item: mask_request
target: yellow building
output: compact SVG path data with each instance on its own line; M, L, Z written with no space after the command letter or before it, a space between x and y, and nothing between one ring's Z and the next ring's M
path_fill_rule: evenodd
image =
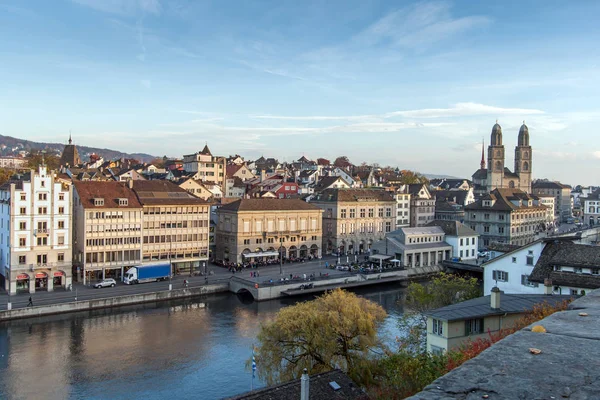
M184 155L183 160L183 167L186 172L195 172L195 177L203 182L212 182L224 188L226 172L226 157L221 157L213 156L207 145L206 145L202 151L194 154Z
M322 229L322 209L298 199L262 199L241 199L225 205L217 210L218 220L216 232L216 250L215 259L221 261L244 262L269 258L277 258L280 254L285 258L299 258L311 256L317 257L321 255Z

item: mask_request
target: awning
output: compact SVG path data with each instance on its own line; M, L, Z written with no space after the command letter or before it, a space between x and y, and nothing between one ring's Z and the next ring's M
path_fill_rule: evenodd
M379 260L386 260L392 258L392 256L380 254L370 255L370 259Z
M278 252L274 251L269 251L265 252L261 252L243 253L242 255L247 258L258 257L278 256L279 254Z

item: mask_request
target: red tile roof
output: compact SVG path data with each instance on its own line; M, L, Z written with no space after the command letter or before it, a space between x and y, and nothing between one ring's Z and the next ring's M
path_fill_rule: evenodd
M74 181L74 186L84 208L94 208L98 209L103 208L141 208L142 206L139 201L133 190L128 187L126 183L111 181ZM94 205L94 199L104 199L104 205L100 206ZM127 205L119 205L119 199L127 199Z

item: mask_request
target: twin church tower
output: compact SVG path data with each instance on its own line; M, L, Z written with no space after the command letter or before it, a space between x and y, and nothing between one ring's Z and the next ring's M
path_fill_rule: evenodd
M513 173L505 165L505 149L503 144L502 129L500 125L496 122L492 129L490 144L488 148L487 170L482 147L482 152L481 169L473 175L474 180L477 175L480 185L485 186L488 193L497 188L502 188L519 189L531 194L532 168L532 149L529 142L529 132L527 127L524 122L519 131L518 136L518 142L515 148L514 169Z

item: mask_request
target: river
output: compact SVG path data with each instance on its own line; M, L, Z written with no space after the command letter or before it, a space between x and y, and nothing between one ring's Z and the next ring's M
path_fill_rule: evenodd
M251 355L251 349L262 322L271 318L281 308L309 298L282 299L264 302L250 302L231 294L221 294L191 300L134 306L115 310L105 310L19 321L0 324L0 398L8 400L25 399L197 399L210 400L234 395L250 390L251 374L245 367L245 362ZM399 301L402 292L398 284L355 290L356 293L380 304L386 309L389 315L378 334L390 342L396 334L396 322L402 311ZM263 383L255 380L255 387L262 387Z

